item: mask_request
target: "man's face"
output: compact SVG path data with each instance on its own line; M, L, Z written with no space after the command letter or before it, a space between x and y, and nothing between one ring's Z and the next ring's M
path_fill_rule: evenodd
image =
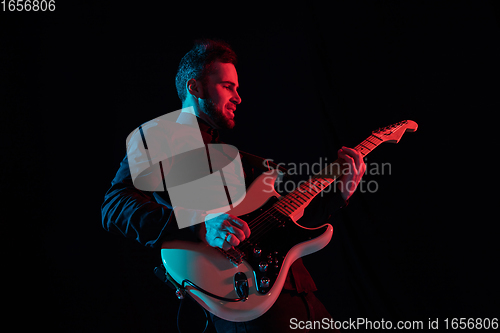
M237 90L239 88L237 73L233 64L229 63L214 62L211 73L208 75L203 86L203 96L200 103L201 110L208 115L217 128L226 129L231 129L235 126L234 113L236 106L242 102Z

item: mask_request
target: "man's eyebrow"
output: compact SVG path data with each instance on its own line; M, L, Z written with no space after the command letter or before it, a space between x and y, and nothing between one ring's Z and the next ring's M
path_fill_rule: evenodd
M238 89L239 85L238 87L234 82L230 81L222 81L219 83L229 84L237 87Z

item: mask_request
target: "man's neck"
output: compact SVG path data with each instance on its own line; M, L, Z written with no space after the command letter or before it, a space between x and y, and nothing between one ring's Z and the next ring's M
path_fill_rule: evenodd
M219 128L207 114L201 111L201 110L198 103L194 102L190 102L186 101L182 106L183 110L192 107L192 109L197 117L203 121L212 128L216 129L220 129Z

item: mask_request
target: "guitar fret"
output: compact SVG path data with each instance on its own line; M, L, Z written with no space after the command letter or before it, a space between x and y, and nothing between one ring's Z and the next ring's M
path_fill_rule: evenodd
M368 142L369 142L375 146L375 147L378 146L378 145L370 141L368 137L367 139L364 140Z
M361 143L361 144L358 145L362 146L367 149L371 149L368 147L367 147Z
M298 195L296 197L298 201L301 201L299 202L303 203L307 200L304 200L302 196Z
M315 195L315 193L313 193L314 189L312 186L309 186L312 185L314 184L309 184L310 185L306 187L305 188L304 190L307 192L304 192L310 195L309 197L310 199L310 197Z
M368 140L365 140L361 143L366 145L370 145L373 147L369 147L367 148L372 149L377 146L377 144Z
M360 151L363 156L365 156L378 146L381 143L379 142L374 142L369 139L371 138L375 138L382 141L383 140L373 135L372 135L366 139L357 146L354 148L359 151Z
M323 178L312 178L308 181L303 183L294 191L288 194L275 204L275 206L278 211L287 215L291 215L298 209L311 200L318 194L321 192L333 182Z
M322 189L315 184L313 183L311 184L315 186L320 190ZM314 189L313 188L313 190L314 190Z
M377 147L378 146L370 142L365 141L366 142L364 142L366 146L367 144L367 147L370 151Z
M301 195L307 200L310 198L312 198L307 194L311 194L309 192L303 191Z
M292 212L290 210L290 212L277 205L278 206L275 206L278 211L283 214L288 215Z

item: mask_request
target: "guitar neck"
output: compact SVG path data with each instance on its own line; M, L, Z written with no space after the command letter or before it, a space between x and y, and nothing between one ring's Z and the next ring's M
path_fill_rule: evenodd
M344 160L338 159L326 167L319 173L313 176L308 180L302 183L292 192L282 197L274 206L276 208L282 213L288 215L294 214L297 210L302 209L317 195L327 188L338 178L342 175L345 169L350 166L342 161ZM373 134L353 148L361 153L363 157L368 154L381 144L384 140Z

